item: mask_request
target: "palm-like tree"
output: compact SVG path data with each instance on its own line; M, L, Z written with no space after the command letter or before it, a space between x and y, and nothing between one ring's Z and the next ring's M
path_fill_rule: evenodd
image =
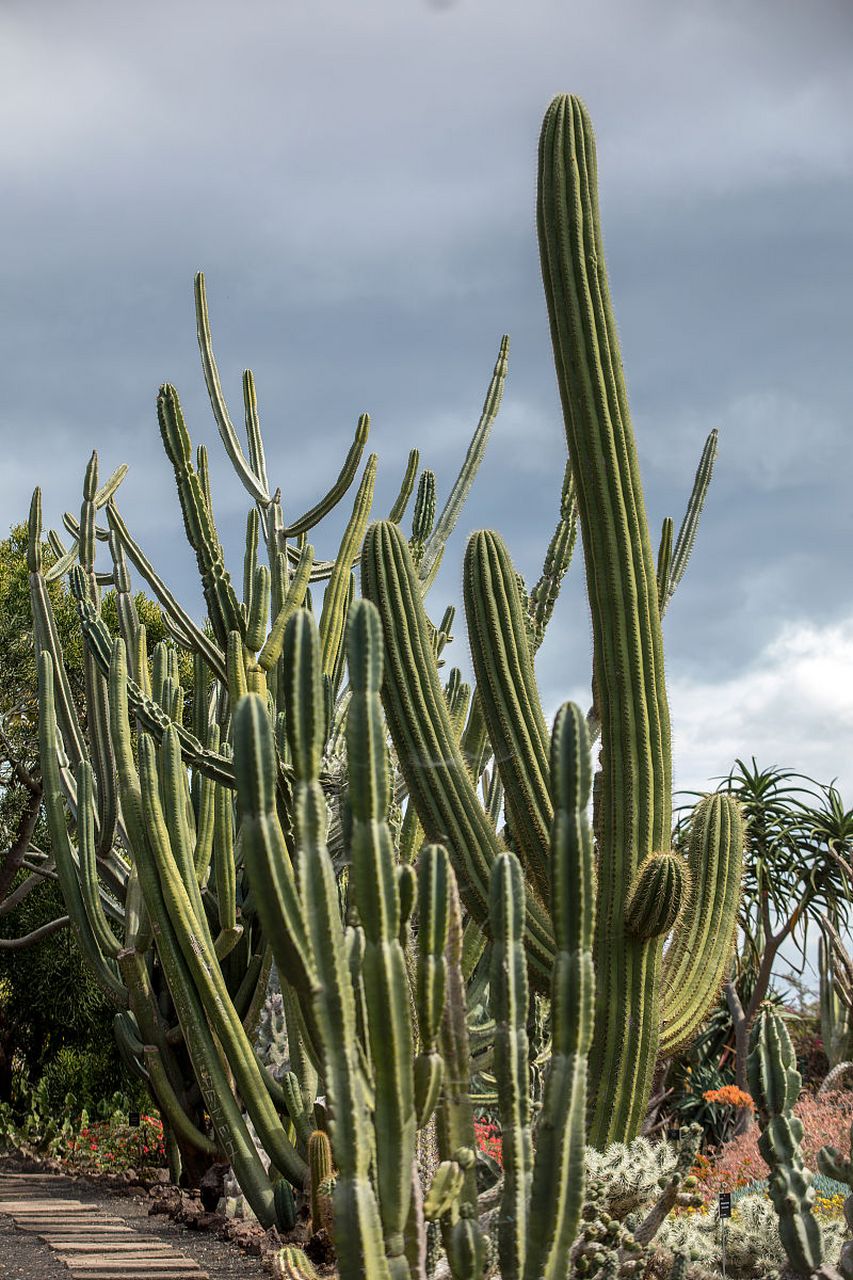
M747 1091L746 1066L750 1026L768 989L783 944L790 942L804 959L810 923L819 927L825 916L837 923L846 922L853 883L853 810L846 810L836 786L819 784L805 775L776 767L759 769L754 758L750 766L740 759L717 789L737 796L746 822L740 956L756 975L748 1003L743 1004L733 979L724 988L735 1031L737 1085Z

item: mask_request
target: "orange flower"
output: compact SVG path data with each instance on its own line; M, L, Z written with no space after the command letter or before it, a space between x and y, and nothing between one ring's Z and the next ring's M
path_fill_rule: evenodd
M734 1085L726 1085L718 1089L705 1091L703 1097L705 1101L734 1107L738 1109L754 1110L754 1102L750 1095Z

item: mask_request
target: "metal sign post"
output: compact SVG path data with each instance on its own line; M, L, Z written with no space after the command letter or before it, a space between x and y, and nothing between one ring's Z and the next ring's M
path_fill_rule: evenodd
M131 1110L128 1117L129 1126L137 1130L137 1166L138 1164L137 1175L141 1169L142 1157L142 1134L140 1128L141 1119L139 1111Z
M718 1212L720 1221L721 1237L721 1253L722 1275L725 1280L726 1274L726 1245L727 1221L731 1216L732 1208L730 1192L720 1192L718 1199Z

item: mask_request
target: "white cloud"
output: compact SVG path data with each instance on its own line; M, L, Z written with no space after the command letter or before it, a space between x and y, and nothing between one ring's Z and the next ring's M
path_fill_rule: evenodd
M668 683L672 721L675 787L686 789L711 789L715 777L727 774L738 757L749 761L754 755L760 767L783 766L828 784L834 777L848 807L853 800L853 615L835 623L820 627L808 621L787 623L749 668L724 681L704 681L670 672Z

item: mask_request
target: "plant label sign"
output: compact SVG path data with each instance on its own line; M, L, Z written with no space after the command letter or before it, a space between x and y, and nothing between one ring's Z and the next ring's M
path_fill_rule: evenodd
M140 1127L140 1113L137 1111L130 1111L128 1117L128 1122L130 1127L136 1128Z
M719 1195L719 1215L720 1219L726 1219L731 1217L732 1209L731 1196L731 1192L721 1192Z

